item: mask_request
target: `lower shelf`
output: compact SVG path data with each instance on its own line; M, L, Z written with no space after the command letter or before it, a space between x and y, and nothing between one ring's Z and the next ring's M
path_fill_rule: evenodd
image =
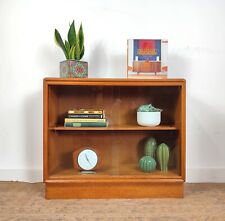
M61 199L84 198L147 198L152 197L156 198L161 197L183 197L183 185L184 181L176 170L171 170L166 173L164 173L158 170L150 173L145 173L139 170L136 164L129 164L118 167L115 167L110 169L98 170L93 174L84 174L74 169L63 169L61 168L55 171L45 182L46 188L45 197L48 199Z
M137 178L146 179L180 179L181 177L178 172L174 169L169 171L165 173L158 170L155 171L150 173L145 173L141 171L140 170L136 164L129 164L118 167L101 170L96 170L95 173L88 174L82 173L72 168L68 169L59 169L54 172L49 178L49 179L58 180L68 180L91 179L95 179L120 178L124 178L133 179Z

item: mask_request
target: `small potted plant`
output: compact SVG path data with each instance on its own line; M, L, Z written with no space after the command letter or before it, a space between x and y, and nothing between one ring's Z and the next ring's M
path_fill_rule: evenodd
M160 124L161 120L161 114L162 110L157 108L156 108L150 104L144 104L139 107L137 111L137 121L139 125L144 126L156 126Z
M82 23L80 26L78 33L76 33L74 21L73 21L71 25L70 24L68 33L67 37L67 40L63 41L59 32L56 28L55 31L55 39L58 46L62 49L66 59L65 61L60 62L60 77L79 78L87 78L88 76L88 63L79 60L82 59L85 50L84 43L84 37Z

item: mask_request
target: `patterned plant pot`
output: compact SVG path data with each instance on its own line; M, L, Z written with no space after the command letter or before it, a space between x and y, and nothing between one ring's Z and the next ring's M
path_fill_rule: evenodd
M65 78L87 78L88 76L88 64L87 62L72 60L66 60L61 62L60 63L60 77Z

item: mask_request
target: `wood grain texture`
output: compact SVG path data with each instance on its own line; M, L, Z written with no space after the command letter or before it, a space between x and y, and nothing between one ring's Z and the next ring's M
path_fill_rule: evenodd
M82 174L82 172L78 169L71 168L65 169L61 169L61 168L57 170L50 176L50 180L72 180L70 181L79 180L89 180L91 181L97 179L108 179L106 180L112 179L116 180L116 178L133 179L181 179L181 177L178 172L178 171L174 169L172 171L172 169L166 173L164 173L157 169L157 170L150 173L143 173L139 168L137 164L129 164L127 165L123 165L118 168L119 167L111 167L107 169L101 169L101 165L99 169L95 169L95 173L91 174Z
M99 197L102 190L102 195L106 194L103 183L107 181L110 188L111 193L108 197L119 197L117 188L115 184L119 181L128 185L132 185L126 190L126 185L120 185L124 193L121 197L127 194L134 198L135 191L138 197L143 197L146 190L146 196L157 196L154 192L158 193L158 197L164 195L168 192L168 196L180 197L185 179L185 95L185 79L78 79L46 78L44 81L44 140L43 144L44 148L44 180L49 193L48 198L54 198L54 193L59 197L56 192L61 191L67 194L71 193L71 197L89 197L79 192L85 191L84 186L89 189L88 183L98 180L96 186L98 193L95 197ZM147 139L152 136L155 137L158 143L166 142L171 149L170 153L169 172L166 176L158 171L148 175L140 171L138 167L139 160L144 154L144 145ZM104 109L110 126L104 128L67 128L63 127L64 119L69 109L80 109L78 108L97 109ZM96 169L96 174L84 177L79 173L79 169L73 167L73 153L85 147L94 148L99 154L101 163ZM139 106L147 103L152 103L157 107L163 109L162 116L162 121L160 125L156 127L142 127L136 124L136 111ZM150 189L142 188L135 189L135 185L141 185L140 182L157 183L158 185L150 185ZM171 191L165 189L165 183L170 183ZM74 181L79 188L74 188ZM95 195L89 194L90 198ZM94 188L93 184L90 188Z
M48 177L48 129L47 131L49 119L48 118L48 85L45 80L43 86L43 180L46 180Z
M49 146L49 162L52 168L49 172L49 176L53 175L59 171L73 168L73 164L72 155L74 151L85 147L93 149L99 154L99 159L101 163L100 171L105 171L106 174L111 171L117 171L118 175L122 171L126 171L126 175L137 173L145 175L145 173L141 172L138 167L138 163L140 159L144 154L144 145L149 137L152 136L156 138L159 143L164 142L168 143L172 147L176 144L176 140L179 134L175 131L170 131L170 134L166 131L97 131L92 131L72 131L51 131ZM177 157L175 152L171 150L171 155L169 169L176 169ZM176 174L180 175L180 169ZM75 169L73 173L77 173Z
M186 178L186 82L183 82L182 86L181 97L181 118L180 139L181 140L180 144L182 148L180 148L181 156L180 165L181 163L181 172L182 178L185 182Z
M65 182L61 183L51 182L46 182L46 190L45 195L46 199L58 199L87 198L91 199L92 198L96 199L97 198L148 198L152 197L156 198L167 197L167 198L171 197L175 198L179 197L183 197L183 182L179 182L179 180L172 182L162 182L161 180L157 182L148 181L129 181L119 180L112 182L108 182L104 180L99 181L101 182L78 182L74 183L70 182L66 183Z

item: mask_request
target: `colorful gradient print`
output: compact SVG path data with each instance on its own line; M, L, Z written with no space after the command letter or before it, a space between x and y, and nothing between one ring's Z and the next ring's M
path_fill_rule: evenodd
M134 41L133 60L137 60L138 57L138 61L146 60L153 61L161 61L161 40L149 40L139 39L135 39Z

